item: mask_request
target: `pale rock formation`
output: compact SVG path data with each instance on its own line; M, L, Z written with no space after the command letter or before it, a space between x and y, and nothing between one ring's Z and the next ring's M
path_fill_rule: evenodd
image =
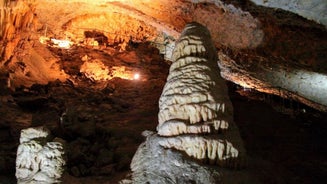
M267 7L278 8L295 13L310 20L312 20L316 21L316 22L324 25L327 26L327 1L323 0L250 0L255 4ZM220 0L189 0L190 2L195 3L203 3L203 2L216 4L214 5L218 6L222 6L221 7L225 6L228 11L240 11L240 10L231 5L226 5Z
M186 26L177 43L173 55L173 61L167 81L159 101L159 112L158 116L159 122L157 129L159 135L163 136L178 136L162 140L159 144L167 148L174 148L181 151L185 151L189 156L202 160L209 159L211 163L218 163L223 166L226 159L235 160L239 155L239 148L243 153L240 137L235 131L236 128L232 119L233 114L232 106L227 94L227 88L219 74L219 69L216 62L217 58L214 45L209 32L205 27L197 23L191 23ZM204 133L210 134L210 138L197 135L187 135L179 136L183 134L202 134ZM223 133L221 138L215 137L211 138L211 134L215 135L221 132ZM235 163L225 162L234 165ZM229 140L234 140L232 144Z
M131 165L131 169L133 173L132 178L132 183L138 184L139 183L145 183L154 184L158 183L173 184L177 183L182 184L187 184L192 183L203 184L216 183L221 181L221 171L205 165L202 165L196 162L189 159L185 159L185 156L181 153L178 152L173 149L166 149L158 144L163 138L153 133L149 135L149 132L146 141L140 145L138 149L133 158Z
M110 78L109 74L110 72L107 66L106 66L101 62L103 61L98 60L95 60L91 61L85 61L81 67L80 72L82 73L88 78L92 80L107 80Z
M164 138L153 132L148 131L144 131L143 135L146 136L146 141L140 145L134 156L131 164L132 176L131 180L123 180L120 184L128 184L133 183L137 184L142 183L156 184L160 183L171 184L188 184L192 183L201 184L234 183L234 184L241 183L250 183L254 184L258 182L253 179L245 170L232 170L227 168L204 164L210 160L205 160L202 163L192 159L187 159L183 153L172 149L167 149L159 144L169 140L171 138ZM223 157L226 156L223 152Z
M43 127L38 127L34 128L22 129L20 139L20 144L17 149L16 168L16 176L18 183L23 184L35 183L42 184L59 183L61 179L64 169L65 162L64 155L64 151L63 144L56 140L50 141L50 134L49 130Z
M170 68L170 72L162 94L159 101L159 124L157 128L159 135L166 136L178 135L185 133L209 133L223 129L227 129L232 108L230 103L225 104L227 93L226 88L219 88L224 85L218 73L218 67L214 61L216 61L215 50L214 46L211 42L209 32L201 32L197 33L196 25L188 25L185 29L175 48L173 55L173 62ZM192 124L191 127L187 125Z
M21 130L20 143L28 142L34 139L38 138L42 138L47 139L47 137L48 137L50 133L49 130L43 127L38 127L40 128L33 128L25 129Z
M216 46L220 46L223 45L234 49L255 48L259 46L263 41L265 35L262 29L260 21L248 12L234 6L234 5L224 2L220 0L190 0L193 4L194 10L192 13L192 20L200 23L204 25L208 28L211 33L211 36Z
M327 27L327 1L323 0L250 0L253 2L259 5L276 8L280 8L300 15L308 19L313 20Z
M234 167L236 168L240 166L236 165L229 165L228 162L239 157L239 151L227 140L208 138L201 136L190 136L186 135L184 136L170 137L159 141L159 145L160 145L166 148L174 148L181 151L185 151L187 155L188 155L197 159L206 161L207 159L210 164L217 164L221 166ZM232 164L239 164L236 162L232 162Z
M244 166L245 154L242 141L237 128L233 121L233 111L232 106L227 94L227 88L223 80L219 74L219 69L217 63L217 55L208 29L199 23L194 22L186 25L185 28L176 44L173 54L173 62L171 66L167 81L159 101L159 113L158 115L159 123L157 127L158 134L146 132L143 133L147 138L146 142L139 147L131 163L131 168L133 172L132 179L132 183L220 183L222 182L231 183L232 181L223 177L234 172L223 168L240 168ZM247 179L240 177L232 183L244 182ZM214 165L210 167L196 162L198 161ZM189 157L182 156L184 152ZM236 177L241 173L234 173Z
M281 97L298 101L318 110L327 112L327 82L326 84L327 76L325 73L320 73L307 69L296 66L292 66L285 64L277 64L266 59L261 62L249 62L240 64L240 62L229 57L225 54L221 52L218 52L219 60L219 65L221 72L221 76L245 88L254 89L261 92L277 95ZM260 67L260 70L256 69Z

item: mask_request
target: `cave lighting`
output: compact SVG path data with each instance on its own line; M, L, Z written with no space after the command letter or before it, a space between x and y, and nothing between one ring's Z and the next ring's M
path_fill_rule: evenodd
M69 49L73 43L71 41L67 40L60 40L52 38L51 41L54 45L56 45L61 48Z
M74 43L68 40L61 40L53 38L50 39L49 37L41 36L39 39L40 43L44 44L48 44L50 42L52 43L49 45L56 47L64 48L65 49L69 49L73 44Z
M133 80L135 79L135 75L132 70L127 68L124 66L115 66L111 68L111 73L112 77L111 78L117 77L123 79L129 80Z
M135 73L133 78L134 80L138 80L140 78L140 74L139 73Z

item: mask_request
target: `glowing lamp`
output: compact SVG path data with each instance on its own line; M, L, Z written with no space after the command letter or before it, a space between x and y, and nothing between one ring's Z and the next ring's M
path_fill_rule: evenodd
M134 80L138 80L140 77L141 76L137 73L135 74L134 74L133 78Z

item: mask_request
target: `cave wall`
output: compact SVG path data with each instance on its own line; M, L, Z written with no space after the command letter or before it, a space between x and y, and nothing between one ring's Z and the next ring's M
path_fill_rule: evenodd
M253 2L257 4L258 5L260 5L268 7L279 8L295 13L304 17L310 20L313 20L321 24L325 25L326 28L327 26L327 1L325 0L250 0Z
M32 26L34 18L33 7L33 1L15 1L1 0L0 3L0 45L2 45L0 52L0 66L10 58L12 54L20 39L19 31L20 32Z

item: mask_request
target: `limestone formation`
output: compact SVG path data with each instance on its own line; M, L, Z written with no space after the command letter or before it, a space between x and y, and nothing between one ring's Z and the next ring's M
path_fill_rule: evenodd
M195 25L191 24L184 31L176 46L173 56L174 61L171 66L168 78L159 102L159 124L157 128L159 135L168 136L177 135L187 133L210 133L216 131L227 129L232 109L230 103L226 104L227 91L225 87L219 88L224 85L218 73L219 70L216 64L215 48L210 39L210 35L208 31L196 32Z
M28 28L32 25L34 17L33 11L30 6L31 2L21 1L14 1L0 0L0 44L4 46L0 48L0 67L2 60L7 61L12 55L14 50L18 43L19 39L15 39L17 33Z
M234 159L237 159L239 156L239 151L227 140L208 138L201 136L179 136L175 137L170 137L159 141L159 145L160 145L166 148L173 148L181 151L185 151L187 155L197 159L207 161L211 164L217 164L221 166L234 167L240 167L238 162L230 162ZM234 163L236 165L230 165Z
M295 13L304 17L310 20L313 20L324 25L326 28L327 26L327 1L321 0L309 0L311 1L305 0L268 0L250 0L253 2L258 5L275 8L278 8L286 10Z
M227 88L219 73L215 48L211 40L210 34L207 28L198 23L193 22L186 25L185 28L176 44L173 54L173 60L165 87L159 100L159 108L157 134L153 133L146 133L147 139L139 148L132 161L131 166L133 173L133 183L220 183L225 179L221 176L233 171L227 171L222 168L238 168L243 167L245 154L242 142L237 128L233 120L233 111L232 106L227 94ZM211 164L215 167L209 167L205 165L197 163L196 161L207 164ZM192 168L197 170L199 174L195 175ZM183 155L184 152L187 156ZM240 182L235 180L236 183Z
M153 133L148 135L146 141L140 145L137 151L134 156L131 164L132 176L132 183L138 184L140 183L159 184L157 183L174 184L188 184L192 183L201 184L207 184L220 183L222 179L220 175L225 174L229 171L222 168L218 170L217 168L213 168L208 165L201 164L189 159L185 159L185 155L172 149L166 149L158 144L164 139L156 134Z
M63 144L54 140L50 142L50 131L43 127L38 127L34 128L23 129L21 132L20 141L20 145L18 146L16 162L16 176L18 183L22 184L33 183L46 184L55 183L59 183L61 179L64 169L65 162L64 157L64 151Z
M295 100L320 111L327 112L327 82L326 84L327 76L324 72L320 73L312 70L297 66L292 66L286 63L281 64L274 61L270 61L266 59L258 58L246 61L234 59L228 56L222 52L218 52L219 60L219 65L221 72L221 76L227 80L231 81L245 88L252 89L265 93L276 95L291 100ZM254 62L255 60L262 60L259 62Z
M165 139L159 143L162 146L179 150L184 151L190 156L199 159L209 159L211 163L216 163L224 165L226 159L236 160L240 156L238 149L243 151L240 141L229 141L232 140L241 140L235 131L236 128L232 121L233 112L231 103L227 95L227 88L219 74L215 49L208 30L198 23L187 24L177 44L173 56L174 61L171 66L168 78L159 101L159 124L157 128L158 134L162 136L178 136ZM208 138L198 135L204 133L209 134ZM210 136L221 134L219 138ZM233 132L229 138L230 132ZM229 164L236 164L227 162Z

